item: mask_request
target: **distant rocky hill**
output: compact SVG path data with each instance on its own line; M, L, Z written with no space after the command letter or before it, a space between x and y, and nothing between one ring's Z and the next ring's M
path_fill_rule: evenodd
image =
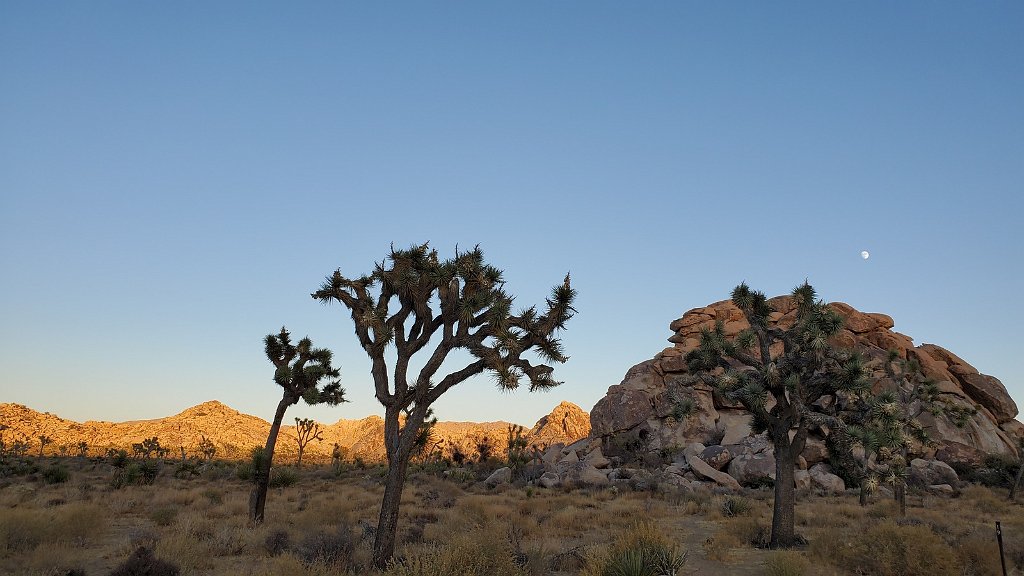
M0 424L7 426L2 437L8 445L15 440L28 441L33 447L30 453L37 453L41 434L54 439L46 449L46 454L58 454L62 446L72 454L79 442L87 442L92 455L104 453L109 447L130 449L131 445L153 436L158 437L162 447L170 449L170 456L179 456L182 446L188 455L194 455L203 436L209 438L217 448L217 457L244 458L252 447L265 443L270 424L261 418L243 413L215 400L189 408L178 414L160 419L119 422L88 421L83 423L63 419L48 413L41 413L19 404L0 404ZM359 457L371 462L384 459L383 434L383 419L377 415L357 420L341 420L323 427L323 441L311 443L306 450L303 461L328 461L335 443L344 449L349 459ZM439 422L434 429L435 448L449 455L456 447L469 456L475 456L477 443L487 438L498 454L504 444L510 423ZM548 415L540 419L534 428L524 432L530 444L570 443L589 435L589 415L573 403L562 402ZM297 456L296 427L284 425L274 453L286 461Z
M748 443L750 414L737 403L725 399L710 387L693 381L687 373L685 354L699 346L700 330L721 321L728 336L732 336L749 327L741 311L728 300L691 310L670 324L672 346L630 369L620 384L612 386L591 411L592 435L603 440L605 448L641 437L649 450L681 448L695 442L732 448L733 455L747 451L741 444ZM934 344L915 345L910 337L892 330L895 322L884 314L862 313L844 303L832 303L831 307L842 315L846 326L834 340L835 344L858 349L867 360L874 360L871 377L877 390L888 385L882 363L890 349L896 350L902 358L918 360L925 376L938 382L943 398L956 405L976 408L976 413L963 428L958 428L944 416L936 418L926 413L924 423L936 442L935 446L921 449L919 455L951 463L978 462L987 453L1017 454L1017 440L1024 436L1024 426L1014 418L1019 414L1016 405L998 379L985 375L951 352ZM794 302L787 296L769 300L776 311L771 317L772 322L783 327L791 326L796 314ZM826 455L821 436L811 437L803 455L808 465L824 460ZM690 416L681 420L672 419L673 408L681 398L690 398L694 408Z

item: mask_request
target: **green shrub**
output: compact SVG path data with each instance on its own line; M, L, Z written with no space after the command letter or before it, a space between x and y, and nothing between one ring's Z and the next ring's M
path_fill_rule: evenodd
M131 485L146 485L153 484L159 473L159 466L156 462L150 461L143 461L141 462L133 462L116 472L111 482L111 486L116 489Z
M298 482L298 474L294 469L288 468L275 468L271 470L269 485L272 488L280 488L292 486Z
M736 496L729 496L722 502L721 509L723 515L727 517L739 516L748 514L752 508L750 501L744 498Z
M64 465L54 464L43 470L42 474L44 481L48 484L58 484L67 482L70 476L68 469Z

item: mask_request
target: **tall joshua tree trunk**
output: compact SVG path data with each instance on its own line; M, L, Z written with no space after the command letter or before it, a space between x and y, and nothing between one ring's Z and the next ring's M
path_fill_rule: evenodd
M250 520L256 525L263 522L267 494L269 486L269 478L275 446L286 410L295 401L286 395L279 403L268 436L262 458L254 462L255 485L250 495L249 506Z
M793 439L789 439L789 429L772 430L776 464L776 473L774 493L774 502L771 537L769 547L773 549L790 547L796 544L795 525L795 487L794 472L797 457L803 448L805 430L799 429Z
M389 464L385 482L385 487L374 544L372 561L375 567L382 570L387 568L388 561L393 557L396 541L398 514L411 453L416 436L423 419L414 414L406 420L405 427L399 430L399 413L397 409L387 408L385 416L385 430L386 448Z

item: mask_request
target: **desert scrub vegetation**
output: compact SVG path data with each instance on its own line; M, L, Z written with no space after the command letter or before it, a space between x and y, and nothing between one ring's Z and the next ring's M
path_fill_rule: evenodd
M704 489L572 490L509 486L490 488L480 481L453 482L440 475L421 471L411 474L403 498L395 557L382 574L555 576L666 573L690 574L859 575L878 574L980 575L1001 574L993 522L1002 521L1007 564L1012 571L1024 569L1024 504L1007 502L1005 490L970 485L956 498L910 491L906 518L892 500L878 495L862 508L854 491L838 496L802 495L797 506L796 531L808 544L789 551L766 550L772 511L770 490L746 490L741 494L723 494ZM110 485L110 464L46 458L33 473L0 479L0 573L35 576L71 574L104 575L133 562L169 563L183 575L372 574L372 547L381 497L383 468L284 467L296 481L271 489L265 522L254 527L248 517L249 482L229 473L236 465L209 466L199 476L179 477L163 472L150 484ZM50 485L41 472L57 462L69 469L69 481Z

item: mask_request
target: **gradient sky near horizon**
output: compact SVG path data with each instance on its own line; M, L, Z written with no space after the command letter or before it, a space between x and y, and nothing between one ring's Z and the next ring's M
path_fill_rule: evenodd
M351 275L369 271L390 247L430 241L443 255L479 243L521 305L538 303L571 270L580 312L562 336L571 359L554 372L566 384L548 394L500 393L488 377L467 382L443 397L436 410L441 419L532 423L563 398L588 409L633 366L668 346L668 323L689 309L724 299L740 280L775 296L808 279L823 298L894 317L896 329L921 342L939 343L1001 381L1024 404L1024 356L1019 339L1024 313L1016 301L1024 287L1024 4L1016 2L700 3L520 2L512 3L4 2L0 11L0 399L81 421L155 418L213 398L268 419L280 397L260 340L283 325L335 351L351 403L334 408L295 406L288 413L329 422L381 412L373 396L368 364L342 308L321 306L308 296L336 267Z

